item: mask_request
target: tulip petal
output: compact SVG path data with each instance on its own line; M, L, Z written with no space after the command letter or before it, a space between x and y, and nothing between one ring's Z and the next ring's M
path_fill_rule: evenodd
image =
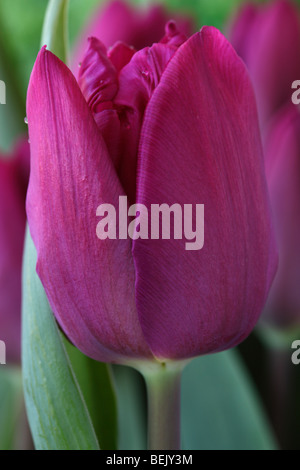
M118 174L128 197L130 202L134 203L136 195L136 182L137 152L144 112L150 98L157 85L168 62L176 51L177 47L167 43L162 44L155 44L150 48L145 48L137 52L126 66L121 71L119 75L119 89L114 101L115 105L119 112L120 122L120 155L118 167ZM176 35L177 40L184 40L178 33Z
M112 204L116 207L123 192L102 137L72 73L60 60L43 48L38 57L31 77L28 94L27 109L31 147L31 172L27 203L27 211L30 229L38 254L37 270L56 318L69 339L85 354L100 361L111 362L126 360L126 357L147 357L151 355L143 337L135 306L134 291L135 275L130 240L99 240L96 235L96 226L99 221L96 216L97 207L103 203Z
M147 107L142 130L138 163L137 202L145 204L150 212L152 204L192 204L195 214L195 204L205 204L205 242L202 250L186 251L186 240L138 239L133 242L133 252L136 268L136 293L138 313L145 337L153 352L159 358L185 358L220 351L236 345L248 335L257 321L265 302L275 269L276 259L270 217L257 114L253 91L244 65L223 35L216 28L205 27L180 47L169 63Z

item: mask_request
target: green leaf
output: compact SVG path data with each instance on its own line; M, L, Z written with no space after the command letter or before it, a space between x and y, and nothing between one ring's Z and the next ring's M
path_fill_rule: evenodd
M144 380L138 372L130 367L113 365L112 369L117 392L119 427L119 450L143 450L147 448L147 409L146 392Z
M36 251L29 232L26 233L25 252L23 276L23 316L22 341L23 375L24 392L30 426L36 448L40 450L86 450L99 449L95 432L81 391L74 374L59 331L49 306L44 290L35 270L36 262Z
M69 0L49 0L49 2L46 13L44 23L42 35L41 46L47 45L47 48L59 57L62 61L67 62L68 52L68 30L67 26L68 20L68 8Z
M276 442L266 419L263 409L240 359L236 351L231 350L226 352L195 359L188 365L183 374L182 385L182 434L184 449L203 450L269 450L276 449Z
M17 368L9 368L6 366L0 366L0 450L11 450L14 448L14 444L18 419L21 412L23 400L22 395L22 386L21 371Z
M99 443L102 450L113 450L117 449L117 409L116 398L109 367L105 364L97 362L87 357L65 340L65 344L75 373L89 411Z

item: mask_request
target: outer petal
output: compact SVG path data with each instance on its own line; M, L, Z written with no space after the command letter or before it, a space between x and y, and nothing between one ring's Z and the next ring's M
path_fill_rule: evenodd
M300 118L299 109L290 102L275 118L267 137L265 148L267 178L275 220L275 224L279 245L279 269L272 288L266 311L270 321L280 326L292 326L300 323L300 254L299 250L300 230Z
M25 199L29 168L29 146L27 142L22 142L13 150L13 157L5 160L0 159L0 340L5 341L7 349L7 361L16 363L20 361L20 326L21 320L20 316L21 308L21 269L26 215L25 214Z
M300 25L299 16L296 8L290 0L277 0L265 6L257 7L256 16L247 5L245 11L240 14L229 36L231 42L243 59L248 67L252 78L256 94L261 124L264 125L274 112L285 102L290 99L291 91L291 84L300 74ZM240 34L243 27L244 34Z
M86 354L98 360L109 362L124 360L128 357L149 357L149 350L143 338L137 316L134 295L134 269L131 254L131 243L127 240L112 240L100 241L96 235L96 227L99 220L96 216L97 207L103 203L113 204L116 208L122 191L104 142L86 103L72 74L62 62L44 48L38 56L29 85L27 109L31 146L32 166L27 203L27 210L30 228L38 253L37 270L45 289L52 308L62 328L73 343Z
M140 145L138 183L138 202L146 205L150 211L150 204L194 204L205 204L205 245L201 251L185 251L185 240L135 240L133 250L137 273L136 292L138 311L144 334L155 355L162 358L184 358L218 351L234 346L247 336L255 324L264 305L274 272L276 259L272 235L256 108L252 89L244 66L230 45L218 30L206 27L183 45L171 60L146 110Z
M144 11L133 7L123 0L113 0L105 5L101 5L97 13L95 13L94 18L83 33L76 49L74 56L74 72L76 73L78 64L82 59L87 46L86 39L91 36L94 36L101 40L107 47L113 46L117 41L121 41L138 49L149 46L158 41L164 36L165 23L170 20L170 16L162 6L156 5ZM177 21L179 30L188 37L195 29L191 18L174 16L174 20Z

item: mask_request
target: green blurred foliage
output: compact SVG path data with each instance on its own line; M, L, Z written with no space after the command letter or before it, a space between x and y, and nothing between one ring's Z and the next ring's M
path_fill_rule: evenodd
M10 368L6 366L2 366L0 369L0 450L11 450L15 448L16 440L16 431L18 424L23 403L22 390L22 381L20 368Z
M48 1L44 0L0 0L0 79L5 81L7 85L7 106L0 106L0 150L8 150L18 135L26 133L26 126L24 125L26 92L31 71L38 52L40 48L40 43L43 21ZM210 24L221 28L232 11L240 4L243 0L163 0L159 1L131 0L132 3L146 4L153 3L162 3L172 11L176 9L190 14L196 19L197 28L204 24ZM70 0L69 23L69 34L71 48L84 24L103 0Z

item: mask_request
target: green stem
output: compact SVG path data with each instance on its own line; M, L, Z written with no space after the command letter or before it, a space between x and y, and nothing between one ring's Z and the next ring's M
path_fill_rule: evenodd
M154 367L150 369L140 369L145 378L148 395L148 450L180 450L180 393L181 375L183 367L183 363L175 363L173 364L158 364Z

